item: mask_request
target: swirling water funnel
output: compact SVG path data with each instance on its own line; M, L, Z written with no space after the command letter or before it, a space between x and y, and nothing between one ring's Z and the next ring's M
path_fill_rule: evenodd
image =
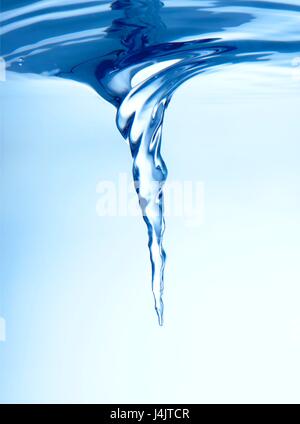
M163 246L163 237L165 228L163 187L167 177L167 168L161 154L162 128L166 109L176 88L188 79L202 72L222 71L226 65L247 62L270 63L285 66L295 54L300 52L299 6L296 2L286 3L264 1L186 0L168 0L163 3L158 0L117 0L112 2L101 0L36 0L3 1L3 11L1 15L2 55L10 71L51 75L78 80L90 85L104 98L117 108L116 124L123 137L128 140L133 161L132 173L144 221L147 225L152 273L152 288L159 324L163 325L163 306L164 272L166 256ZM180 124L184 126L184 116Z

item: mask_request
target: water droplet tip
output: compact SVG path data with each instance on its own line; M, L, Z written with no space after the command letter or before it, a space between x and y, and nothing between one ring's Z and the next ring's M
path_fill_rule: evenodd
M157 310L157 313L159 325L160 326L162 327L163 325L163 316L162 312Z

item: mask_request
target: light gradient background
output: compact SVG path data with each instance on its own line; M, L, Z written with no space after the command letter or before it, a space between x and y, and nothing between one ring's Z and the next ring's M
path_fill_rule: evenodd
M97 183L102 180L117 181L120 172L131 172L130 150L114 126L115 110L88 88L76 83L54 79L10 76L8 81L1 83L1 268L0 315L6 319L6 341L0 343L0 402L44 402L157 403L300 402L300 396L300 257L300 141L299 137L300 83L291 70L280 71L246 65L227 68L224 72L194 78L178 90L166 114L163 151L169 170L169 179L203 181L205 186L205 221L200 227L186 227L184 218L170 218L167 223L165 245L168 257L165 284L165 327L159 328L153 307L146 228L141 218L123 217L99 218L96 213Z

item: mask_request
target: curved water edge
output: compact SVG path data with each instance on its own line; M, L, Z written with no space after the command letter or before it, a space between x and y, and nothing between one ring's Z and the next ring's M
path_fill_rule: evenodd
M214 70L221 72L226 65L253 62L285 66L300 53L300 2L225 0L206 1L196 0L170 0L163 2L156 0L117 0L112 2L97 0L35 0L2 1L1 25L2 45L1 55L5 60L7 68L12 72L35 73L78 80L91 86L104 98L117 108L116 124L123 137L128 140L133 161L132 173L143 217L148 229L150 258L152 269L152 287L159 324L163 324L163 306L164 272L166 255L162 245L165 226L163 186L167 178L167 168L161 154L162 128L166 109L175 90L186 80L200 73Z

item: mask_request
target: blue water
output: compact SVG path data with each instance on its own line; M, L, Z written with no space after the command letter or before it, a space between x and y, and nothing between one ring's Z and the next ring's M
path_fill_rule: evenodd
M175 90L185 81L200 73L223 72L229 64L257 63L284 69L291 67L292 61L300 55L300 2L281 3L277 1L229 1L171 0L163 2L156 0L121 0L112 2L96 0L60 0L22 1L2 0L1 27L1 55L5 60L7 68L11 72L40 74L76 80L88 84L101 96L117 108L116 124L123 137L128 140L133 161L132 171L141 209L148 231L150 256L152 268L152 287L159 324L163 324L163 306L164 272L166 256L163 247L163 238L165 225L163 186L167 178L167 168L161 154L162 129L165 111ZM186 146L182 140L182 150Z

